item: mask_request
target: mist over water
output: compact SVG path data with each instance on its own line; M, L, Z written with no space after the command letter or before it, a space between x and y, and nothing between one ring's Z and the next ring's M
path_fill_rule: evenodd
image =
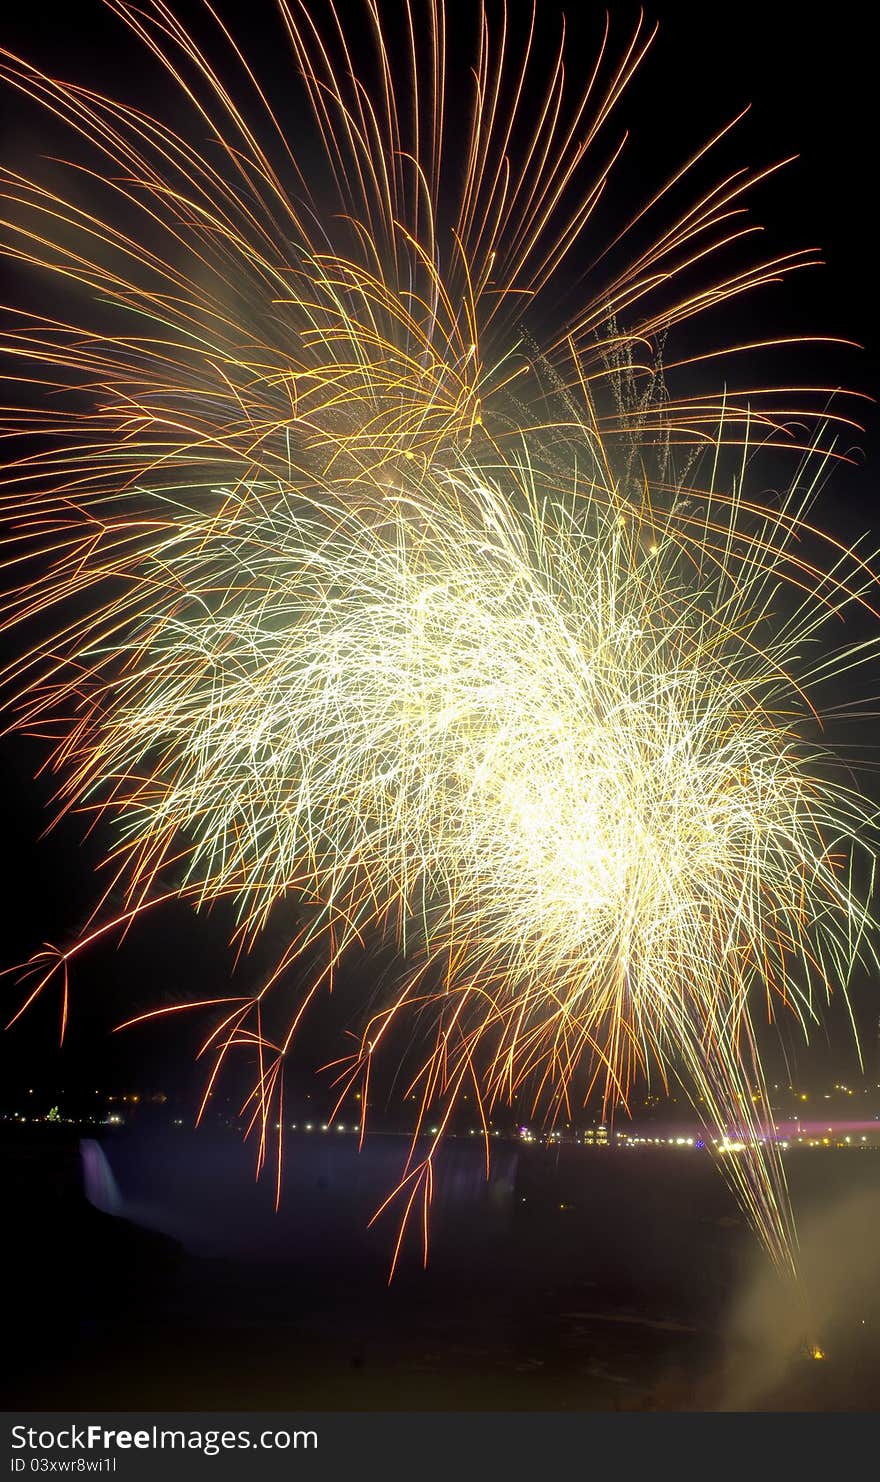
M811 1363L810 1392L823 1392L830 1408L875 1409L879 1400L875 1380L880 1368L880 1186L847 1193L830 1188L826 1208L814 1199L799 1219L799 1284L781 1277L766 1260L757 1259L732 1306L728 1330L729 1346L728 1375L718 1408L737 1410L774 1406L792 1385L793 1369L807 1361ZM808 1359L811 1349L820 1349L821 1359Z

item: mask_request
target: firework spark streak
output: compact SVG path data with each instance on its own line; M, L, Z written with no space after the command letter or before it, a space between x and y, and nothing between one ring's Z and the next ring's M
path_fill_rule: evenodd
M831 654L822 630L856 604L871 610L872 573L806 523L822 458L815 452L784 501L762 512L743 493L746 458L754 441L791 441L790 423L823 403L824 388L743 388L678 400L668 394L651 347L679 322L810 261L810 254L749 262L697 287L694 268L750 238L739 203L759 177L736 172L693 200L615 269L615 250L686 182L717 136L642 208L624 233L590 253L596 293L540 345L522 324L587 232L620 146L606 139L611 112L650 41L639 26L616 67L602 50L584 92L570 96L560 48L530 133L521 128L525 96L533 97L532 26L517 56L506 19L496 37L480 15L470 123L454 152L448 139L447 18L435 2L420 21L407 4L395 48L367 0L376 76L359 83L335 12L324 35L298 4L277 11L309 102L336 211L320 206L256 76L210 7L225 66L216 68L162 0L138 10L113 0L114 11L173 79L198 125L192 142L157 119L4 55L6 82L36 98L83 150L64 189L4 170L5 254L88 294L83 323L11 309L4 343L18 381L35 386L34 407L6 414L6 437L38 439L7 467L3 491L8 569L7 630L43 625L6 678L15 725L53 738L60 805L112 817L113 912L107 894L71 949L38 953L26 968L27 1002L58 977L67 1018L68 964L99 935L123 928L170 897L235 900L242 946L287 912L289 942L269 980L248 996L222 999L203 1051L214 1059L208 1091L235 1050L258 1066L246 1108L265 1162L272 1124L282 1122L284 1070L308 1006L352 956L386 940L399 948L394 986L369 997L352 1053L334 1063L339 1103L357 1093L363 1134L378 1062L398 1054L401 1034L418 1047L416 1132L400 1185L401 1233L419 1208L426 1237L435 1155L463 1095L474 1096L485 1129L497 1105L524 1102L553 1121L601 1087L610 1113L642 1076L678 1077L708 1126L736 1133L745 1150L724 1168L774 1259L791 1267L795 1236L763 1086L757 1019L789 1013L806 1026L872 947L867 805L818 742L822 682L876 653L874 642ZM742 468L719 473L721 446L740 443ZM717 466L701 487L695 456L703 446ZM728 367L748 344L706 354ZM220 79L236 67L247 106Z

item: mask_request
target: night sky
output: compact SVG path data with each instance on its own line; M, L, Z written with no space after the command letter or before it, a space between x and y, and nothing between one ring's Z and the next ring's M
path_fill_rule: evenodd
M767 163L795 152L800 157L752 197L751 215L765 227L766 252L818 245L827 265L751 295L694 332L723 344L726 331L744 337L792 333L836 334L862 342L863 351L819 347L762 357L752 373L781 381L788 376L854 388L876 398L880 389L880 318L878 314L876 231L870 223L876 195L877 36L865 7L843 3L823 12L791 3L756 4L648 6L648 18L661 21L660 35L618 111L618 127L630 128L631 140L604 209L609 222L623 218L698 146L748 102L753 109L716 157L715 176L730 165ZM141 1009L192 997L194 984L222 993L232 966L226 917L220 909L196 924L188 907L176 905L140 925L121 949L106 944L79 962L72 977L72 1023L64 1055L56 1053L59 1000L54 992L0 1042L0 1103L31 1084L54 1096L56 1089L121 1086L188 1090L202 1077L190 1067L200 1025L183 1015L176 1025L109 1038L111 1024ZM74 935L96 899L95 876L107 835L103 827L84 842L82 822L71 818L44 837L52 779L35 776L46 754L40 741L7 737L0 742L4 852L7 867L0 967L12 966L43 940L66 941ZM122 27L90 0L78 0L46 21L42 6L19 6L1 22L2 44L48 67L150 107L156 106L153 80L140 52ZM852 439L851 462L838 467L821 498L817 521L848 542L867 532L869 548L880 546L880 436L876 406L862 403L866 431ZM285 97L292 132L297 126L296 88L287 89L270 2L221 5L243 47L269 79L274 98ZM855 1054L839 1004L828 1016L830 1041L796 1053L803 1084L855 1073ZM5 97L0 115L6 157L20 164L41 145L38 122L20 103ZM355 1006L359 984L350 983L333 1013L320 1014L303 1058L304 1071L338 1041L339 1019ZM570 55L591 60L603 18L599 5L569 5ZM878 1062L879 985L859 981L854 996L870 1068ZM284 931L280 911L265 943L236 970L246 984L270 961ZM612 45L622 46L636 14L635 7L612 6ZM554 6L540 4L542 32L555 39ZM877 673L863 675L854 697L880 690ZM3 1003L14 1009L17 997L9 977L2 980ZM875 721L864 721L858 741L871 746ZM527 7L511 0L513 15L524 16ZM15 301L20 282L4 292Z

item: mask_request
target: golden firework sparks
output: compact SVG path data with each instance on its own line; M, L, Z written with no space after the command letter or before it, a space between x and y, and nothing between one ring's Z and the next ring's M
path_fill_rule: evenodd
M5 601L6 628L53 620L7 676L18 725L53 737L61 805L113 816L113 884L126 898L115 914L102 902L72 948L35 955L29 999L60 975L66 1020L68 962L92 941L171 897L236 900L243 945L294 901L301 916L269 981L221 1006L204 1048L213 1058L208 1093L233 1049L243 1048L259 1068L246 1108L264 1160L299 1024L345 958L384 938L400 948L400 974L337 1069L340 1099L357 1090L363 1132L375 1063L407 1034L423 1052L410 1089L418 1109L412 1150L399 1187L404 1219L430 1204L434 1157L463 1094L474 1094L485 1133L494 1106L526 1098L553 1119L602 1083L607 1109L626 1104L637 1075L679 1076L707 1124L734 1135L721 1164L775 1259L790 1266L794 1237L782 1169L767 1116L755 1014L791 1013L805 1025L871 946L866 806L815 740L821 681L875 652L871 642L831 657L816 643L826 621L871 600L872 576L852 551L810 557L809 487L764 512L747 502L741 472L719 472L722 445L792 439L789 424L825 398L825 388L747 387L699 397L658 394L656 340L681 321L812 260L810 253L749 262L695 288L693 266L749 239L739 203L762 175L731 174L655 232L622 269L604 270L620 243L665 205L720 134L644 205L622 235L591 252L597 292L539 345L522 323L587 232L619 146L607 142L614 106L650 42L640 23L616 67L603 47L584 90L568 94L561 44L530 130L522 126L537 61L480 17L472 106L455 170L450 165L447 19L434 2L423 27L407 4L401 79L377 7L366 0L377 77L361 82L335 11L323 32L301 5L278 5L338 201L335 217L308 200L302 166L258 79L213 10L225 66L215 65L161 0L140 10L111 6L172 78L199 123L197 143L140 111L6 57L2 71L75 135L83 152L63 190L4 170L6 254L87 291L84 323L15 312L4 339L19 378L39 389L33 409L8 414L8 438L39 435L39 446L8 465L3 491L8 569L25 573ZM752 343L712 349L703 362L729 364ZM702 445L717 465L702 489L693 455ZM288 968L321 963L291 998ZM673 473L677 445L689 449L686 481ZM246 104L221 78L236 70Z

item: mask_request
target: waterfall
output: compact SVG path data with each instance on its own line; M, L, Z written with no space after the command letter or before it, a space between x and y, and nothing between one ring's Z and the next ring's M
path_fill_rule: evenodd
M105 1214L118 1215L122 1212L123 1201L114 1175L100 1144L95 1139L81 1139L80 1144L80 1155L82 1167L83 1187L84 1194L91 1205Z

